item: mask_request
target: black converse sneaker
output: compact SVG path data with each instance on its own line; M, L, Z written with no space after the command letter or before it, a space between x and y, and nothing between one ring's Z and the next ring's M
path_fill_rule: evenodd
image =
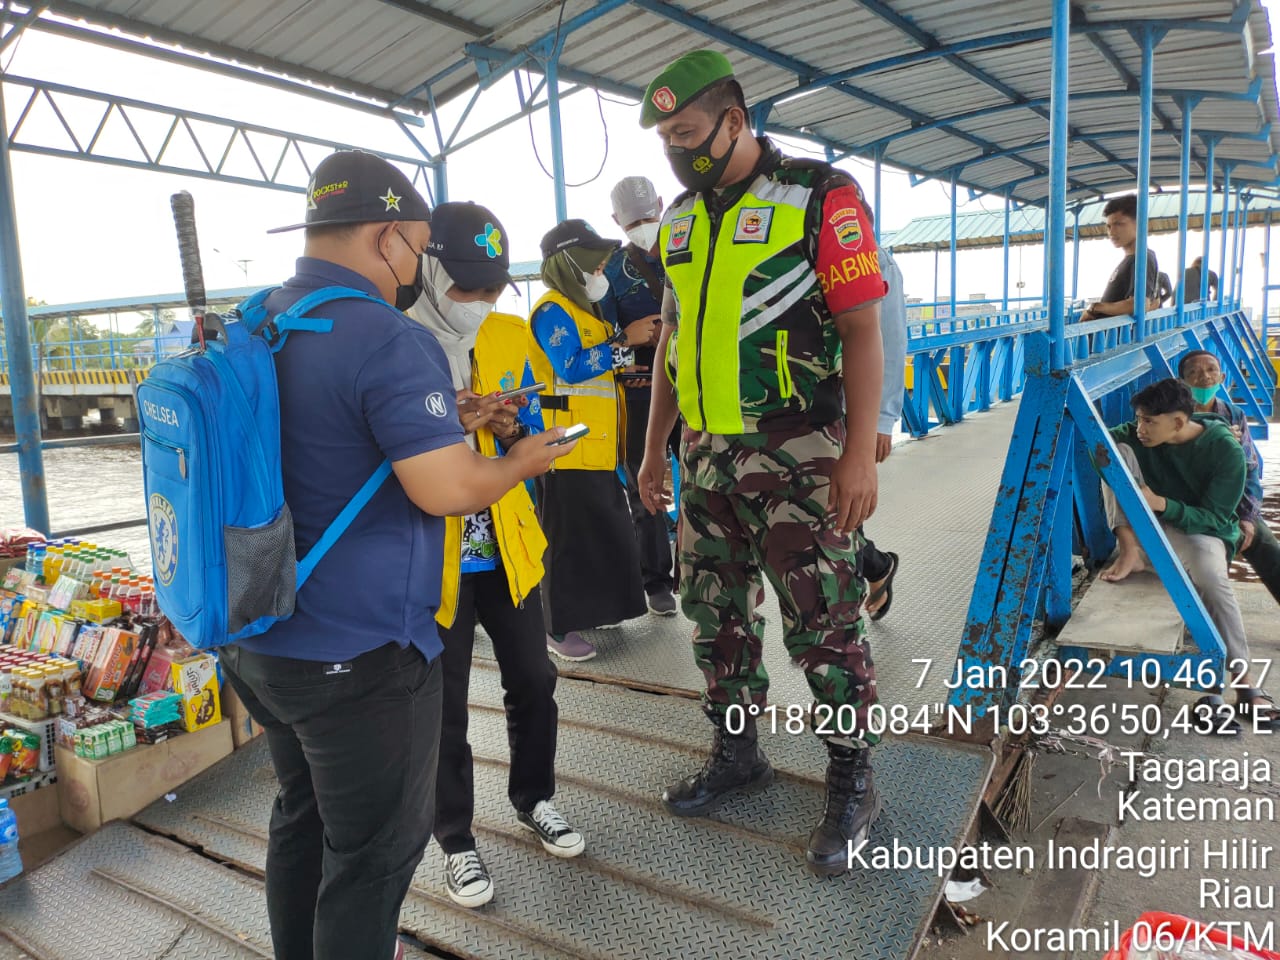
M575 857L583 852L585 845L582 835L573 829L548 800L539 802L530 813L518 812L518 820L536 834L545 850L555 856L565 858Z
M446 863L446 879L448 896L454 903L467 908L479 907L489 902L493 895L493 885L487 868L475 850L468 850L460 853L448 855Z

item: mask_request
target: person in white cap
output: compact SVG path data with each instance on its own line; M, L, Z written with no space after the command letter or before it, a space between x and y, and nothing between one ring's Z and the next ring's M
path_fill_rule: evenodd
M636 478L643 459L656 354L655 347L665 273L656 247L663 203L651 181L641 176L628 176L617 182L611 193L614 220L630 241L612 254L603 271L609 282L609 292L600 304L606 320L618 331L641 319L656 323L652 341L634 348L630 362L636 366L636 375L619 375L626 414L625 454L627 474L627 488L640 554L642 579L649 610L657 616L674 617L677 606L674 594L673 558L666 514L650 514L640 500ZM671 435L678 441L678 429Z

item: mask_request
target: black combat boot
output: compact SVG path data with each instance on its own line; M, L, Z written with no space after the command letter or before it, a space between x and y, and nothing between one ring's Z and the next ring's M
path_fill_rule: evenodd
M667 786L662 798L666 810L678 816L700 816L714 808L723 796L735 790L757 790L768 786L774 778L774 770L758 746L755 718L746 718L746 725L742 733L735 735L726 732L724 717L707 711L716 727L711 752L700 772Z
M810 869L820 875L834 875L847 871L849 850L857 848L868 835L871 825L880 813L881 804L870 765L870 751L836 744L828 741L829 762L826 777L826 800L823 818L809 838L806 860Z

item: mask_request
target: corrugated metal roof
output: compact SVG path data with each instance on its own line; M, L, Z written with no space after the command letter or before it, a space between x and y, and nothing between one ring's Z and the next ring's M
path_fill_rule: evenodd
M913 252L950 248L950 215L944 214L913 219L900 229L882 238L882 242L899 252ZM1004 239L1004 212L983 210L958 213L957 218L957 246L966 248L1000 246ZM1010 212L1010 243L1042 243L1044 230L1044 211L1038 207L1023 207ZM1149 207L1149 233L1176 233L1180 198L1175 194L1151 195ZM1107 236L1102 212L1106 201L1096 201L1085 205L1081 210L1079 231L1082 239ZM1280 211L1280 198L1254 197L1248 206L1249 224L1265 223L1268 211ZM1203 191L1189 195L1189 229L1202 229L1205 199ZM1215 197L1214 228L1220 227L1222 198Z
M809 136L840 153L875 155L900 168L946 180L958 163L965 186L998 193L1012 183L1016 200L1036 202L1046 195L1051 6L1043 0L864 0L485 0L165 0L51 0L45 17L72 18L220 59L326 85L384 105L423 112L430 108L423 84L431 78L437 103L476 85L479 71L468 55L496 64L528 54L565 24L562 75L635 95L675 54L698 47L718 48L732 60L753 106L768 100L770 128ZM1115 190L1134 175L1141 48L1128 27L1170 27L1155 51L1155 156L1178 156L1181 133L1180 92L1193 91L1245 96L1256 78L1261 88L1244 100L1205 98L1194 111L1193 130L1258 136L1222 141L1218 155L1238 162L1235 178L1273 183L1280 144L1275 76L1268 19L1258 0L1249 0L1246 21L1232 21L1237 0L1089 0L1073 5L1070 192L1078 196ZM1172 187L1179 174L1177 165L1158 161L1152 165L1153 184ZM834 74L842 81L794 99L787 98ZM1195 138L1193 176L1202 176L1204 145ZM580 23L574 19L592 12L599 18ZM539 71L537 56L523 65ZM1006 155L979 164L990 153Z

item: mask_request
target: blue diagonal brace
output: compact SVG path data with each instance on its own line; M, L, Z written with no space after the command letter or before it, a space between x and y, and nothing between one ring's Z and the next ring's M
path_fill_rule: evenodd
M1114 491L1120 508L1201 652L1212 655L1225 665L1225 645L1188 576L1132 476L1125 467L1113 438L1101 419L1082 384L1073 375L1066 399L1067 410L1089 449L1091 457L1103 480Z

